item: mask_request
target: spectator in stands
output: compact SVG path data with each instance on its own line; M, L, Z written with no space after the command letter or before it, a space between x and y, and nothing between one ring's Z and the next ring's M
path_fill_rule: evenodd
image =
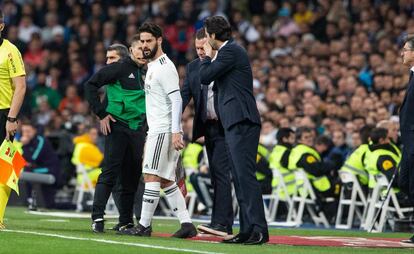
M55 207L55 195L60 184L61 171L58 157L51 144L46 138L38 133L36 128L31 121L26 121L22 122L22 135L20 141L22 144L23 156L27 163L24 170L30 172L42 174L50 174L55 177L56 181L53 185L41 184L41 194L45 207L50 209ZM32 194L34 189L32 183L26 183L29 200L33 198Z

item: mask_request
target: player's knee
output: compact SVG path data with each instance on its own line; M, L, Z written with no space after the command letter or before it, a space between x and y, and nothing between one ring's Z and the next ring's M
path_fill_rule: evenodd
M161 182L161 178L158 176L150 174L146 174L145 173L144 178L145 183L150 182Z
M176 182L164 179L161 179L161 188L163 189L169 187L175 183Z

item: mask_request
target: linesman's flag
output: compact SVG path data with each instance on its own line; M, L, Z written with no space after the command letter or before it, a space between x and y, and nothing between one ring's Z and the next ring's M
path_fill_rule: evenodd
M17 194L19 194L18 181L21 172L26 163L26 162L22 156L15 147L11 141L4 140L0 147L0 183L4 184L8 186L12 189L16 191Z

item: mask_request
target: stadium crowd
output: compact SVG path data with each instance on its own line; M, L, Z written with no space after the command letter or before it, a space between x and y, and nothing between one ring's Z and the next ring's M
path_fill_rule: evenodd
M185 77L185 65L196 57L193 42L195 31L202 27L203 21L207 16L220 15L227 17L233 27L233 36L247 50L252 65L254 81L254 92L262 119L261 144L269 154L277 142L276 135L278 129L308 127L315 131L315 140L326 147L319 151L324 159L333 161L333 166L339 169L351 152L361 144L360 129L366 125L374 125L386 119L398 125L398 109L404 97L404 90L409 78L407 70L403 67L400 53L406 34L414 32L414 0L389 1L353 0L286 1L280 0L175 0L111 1L5 0L1 5L6 25L5 37L17 46L22 53L26 68L28 89L21 114L35 125L38 131L50 141L60 160L62 186L77 174L71 161L74 145L73 138L86 133L99 124L96 117L92 115L84 98L83 86L90 76L106 64L106 48L115 42L129 45L130 40L144 20L151 19L164 29L165 37L164 47L167 54L175 63L179 72L181 85ZM188 141L191 131L191 110L187 110L183 115L184 131ZM394 135L394 143L399 144L398 136ZM100 138L93 142L102 147Z

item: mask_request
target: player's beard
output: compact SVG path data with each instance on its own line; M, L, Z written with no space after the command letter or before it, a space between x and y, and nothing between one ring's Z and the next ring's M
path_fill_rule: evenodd
M143 51L144 57L146 59L153 59L155 56L158 50L158 44L156 43L153 49L151 49L149 54L148 55L144 52L146 51Z

